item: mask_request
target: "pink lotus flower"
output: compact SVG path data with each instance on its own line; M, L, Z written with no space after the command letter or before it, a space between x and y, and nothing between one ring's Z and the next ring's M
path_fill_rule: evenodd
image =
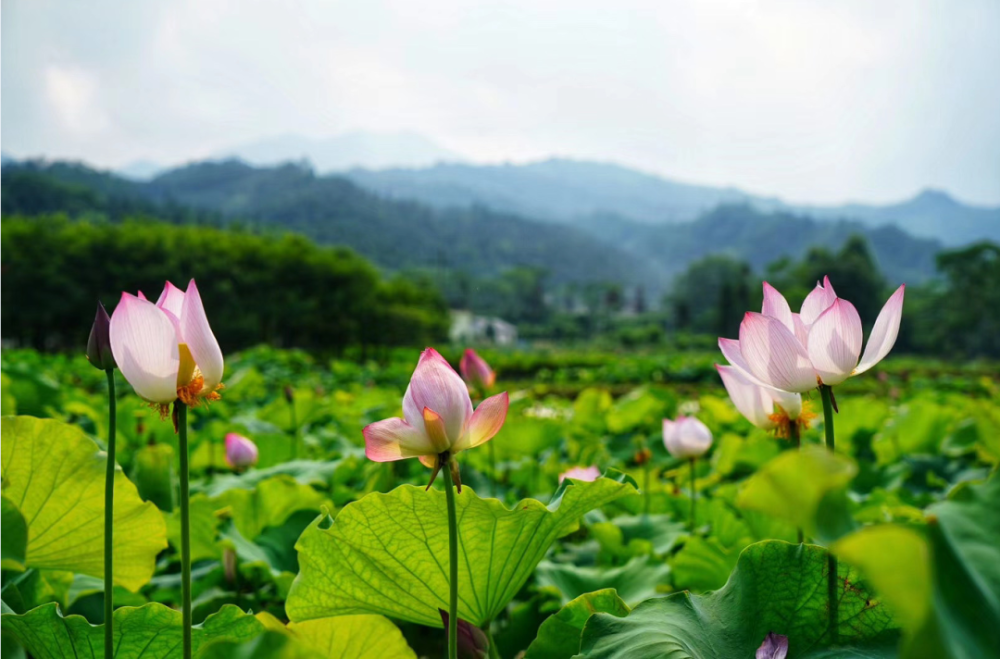
M254 442L247 438L235 433L228 433L225 438L226 456L226 460L230 467L238 471L242 471L256 464L258 460L258 449Z
M168 405L179 398L187 405L196 406L200 400L217 400L223 372L223 355L209 324L195 281L191 280L186 293L168 282L156 304L150 303L140 291L138 297L124 292L111 318L109 331L112 350L119 368L139 396L160 406L162 415Z
M474 412L467 386L445 359L434 348L428 348L422 354L403 399L404 419L392 418L370 424L363 430L366 446L366 456L374 461L381 462L417 457L426 465L435 469L441 466L438 458L444 454L453 455L480 445L494 437L504 424L509 404L507 392L486 398Z
M905 286L900 286L887 301L878 316L862 356L861 351L863 339L861 320L855 307L848 301L837 297L829 279L825 278L806 298L798 314L793 313L784 297L768 283L764 282L764 301L761 313L748 312L741 324L739 341L720 338L719 345L728 362L754 383L788 392L806 392L822 384L837 385L852 376L869 370L889 353L897 337L901 318Z
M713 439L711 432L704 423L693 417L680 416L674 421L667 419L663 419L663 438L666 449L676 459L691 459L699 457L705 453L711 446Z
M470 387L477 389L481 392L485 392L492 388L495 383L495 373L486 362L473 349L466 349L460 361L460 370L462 377Z
M592 482L601 476L601 472L596 466L582 467L578 466L570 469L559 476L560 483L567 478L587 482Z
M770 431L779 427L782 420L796 420L802 412L803 404L800 394L781 391L757 383L749 378L738 367L717 365L716 367L723 381L725 387L738 411L755 426Z

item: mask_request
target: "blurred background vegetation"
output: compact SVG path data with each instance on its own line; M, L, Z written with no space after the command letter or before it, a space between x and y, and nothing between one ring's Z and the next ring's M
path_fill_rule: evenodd
M907 282L906 314L896 352L963 358L1000 356L1000 247L990 241L945 249L937 241L914 238L894 226L874 228L847 221L818 221L782 210L767 213L749 205L723 203L691 222L627 227L614 218L594 217L576 224L537 221L476 205L444 208L378 194L340 176L318 176L302 163L259 169L237 161L199 163L174 170L142 183L73 163L7 162L2 173L2 304L4 345L64 350L84 345L97 298L111 309L123 289L156 295L165 279L197 279L219 340L228 352L260 343L376 358L393 346L418 346L446 341L451 321L448 310L464 310L516 324L521 341L565 344L597 343L610 347L713 347L717 336L736 337L743 310L759 308L763 278L778 286L796 309L814 282L829 274L839 294L855 303L868 330L890 291Z

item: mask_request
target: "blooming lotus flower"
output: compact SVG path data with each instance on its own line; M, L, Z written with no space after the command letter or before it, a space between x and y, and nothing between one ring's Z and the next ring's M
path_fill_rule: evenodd
M195 281L191 279L186 293L168 282L156 304L150 303L140 291L138 297L124 292L111 318L109 331L112 350L119 368L139 396L160 407L161 415L166 415L168 405L178 399L190 406L197 406L201 400L218 400L223 372L223 355L209 324Z
M460 370L462 377L470 387L474 388L481 392L488 391L495 383L495 373L486 362L473 349L466 349L460 361Z
M582 467L578 466L570 469L559 476L560 483L567 478L588 482L592 482L601 476L601 472L596 466Z
M467 386L445 359L434 348L428 348L421 355L403 399L404 418L391 418L370 424L363 429L367 458L380 462L417 457L423 463L437 471L443 463L442 459L483 444L497 434L505 422L509 400L506 392L487 398L474 411Z
M720 339L719 346L727 360L753 382L784 391L802 393L822 385L837 385L852 376L869 370L889 353L897 337L902 313L905 285L898 287L878 315L863 355L861 351L863 339L862 325L858 312L849 301L837 297L828 277L806 297L798 314L793 313L784 297L768 283L764 283L764 301L761 313L748 312L740 326L740 340Z
M96 316L89 336L86 355L88 360L94 367L105 371L114 369L116 365L109 338L110 319L102 303L98 302Z
M736 367L716 364L716 368L732 401L739 412L754 425L767 431L773 430L778 437L790 437L790 423L797 421L806 428L813 415L804 405L800 394L786 392L762 385L752 380Z
M242 471L256 464L258 459L258 449L254 442L247 438L235 433L228 433L225 438L226 456L226 460L230 467L238 471Z
M713 438L710 430L699 420L693 417L680 416L674 421L667 419L663 419L663 440L668 451L675 459L693 459L701 456L710 448Z

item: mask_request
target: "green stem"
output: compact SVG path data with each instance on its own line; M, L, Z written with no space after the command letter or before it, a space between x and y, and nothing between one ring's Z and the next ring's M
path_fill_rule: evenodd
M450 570L449 583L450 594L448 636L448 659L457 659L458 655L457 639L458 630L458 533L454 486L449 461L453 458L449 457L442 468L444 474L448 516L449 536L449 566Z
M650 511L650 465L648 459L644 465L644 484L643 488L644 498L644 514L648 516Z
M487 622L482 628L486 635L489 646L488 651L489 655L489 659L501 659L501 656L494 640L494 638L491 632L491 622Z
M696 491L695 487L696 471L696 458L692 458L690 461L690 479L691 499L690 522L690 532L694 536L696 523L695 519L696 503Z
M116 434L116 398L114 368L106 371L108 384L109 406L109 421L105 491L104 561L104 618L105 622L104 637L105 657L114 657L113 630L113 528Z
M289 399L290 417L291 424L290 433L292 436L292 460L298 459L299 447L298 427L296 411L294 399Z
M488 444L488 455L490 466L490 474L492 482L491 485L491 496L497 497L498 483L499 480L496 465L494 441L490 441Z
M801 433L799 424L797 420L791 420L790 423L789 429L792 440L796 450L801 450ZM797 540L799 544L803 544L804 540L804 535L802 527L797 527Z
M183 659L192 659L192 645L191 572L190 543L189 494L188 440L187 435L187 406L178 400L176 401L179 444L180 466L180 504L181 526L181 575L182 607Z
M829 613L829 624L832 644L838 644L839 601L837 596L838 586L838 562L832 552L828 552L828 591ZM832 389L829 385L821 385L820 390L823 403L824 415L824 425L826 446L832 453L835 449L834 416Z

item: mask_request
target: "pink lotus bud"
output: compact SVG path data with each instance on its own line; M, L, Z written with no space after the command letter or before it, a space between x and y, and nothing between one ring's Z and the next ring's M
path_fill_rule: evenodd
M467 621L459 619L458 624L458 656L462 659L487 659L489 650L489 641L484 631ZM446 611L439 609L446 633L449 626L449 615Z
M590 482L594 481L601 476L600 470L595 466L587 467L575 467L570 469L559 476L560 483L567 478L581 481Z
M243 471L256 464L258 459L258 450L255 444L249 439L235 433L228 433L225 438L226 454L226 460L230 467L237 471Z
M467 386L445 359L432 347L422 353L402 402L404 418L391 418L370 424L363 429L367 458L381 462L417 457L426 465L432 468L439 466L437 457L446 452L452 455L485 443L497 434L505 422L509 401L506 392L487 398L474 411Z
M669 453L677 459L692 459L702 456L710 447L713 440L711 432L702 422L693 417L679 416L675 422L668 419L663 419L663 435L664 443Z
M492 388L495 383L495 373L486 362L473 349L466 349L460 361L460 371L463 378L469 386L484 392Z
M770 632L769 632L761 645L756 652L755 659L785 659L788 653L788 637Z
M86 355L91 364L96 368L106 371L116 368L115 358L112 351L110 339L110 319L102 303L98 302L96 316L89 336Z

